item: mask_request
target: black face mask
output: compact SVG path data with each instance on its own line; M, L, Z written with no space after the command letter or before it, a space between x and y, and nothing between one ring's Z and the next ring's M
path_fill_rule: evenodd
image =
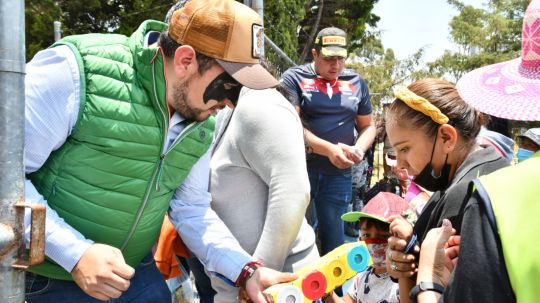
M203 95L203 100L205 104L211 100L215 100L219 102L225 99L229 100L236 106L242 86L240 83L239 83L227 73L223 71L223 73L216 77L207 87Z
M448 155L446 156L445 163L438 177L434 176L434 172L431 164L435 147L437 140L436 136L431 156L430 161L418 175L414 178L414 182L424 188L428 190L433 192L444 189L448 186L449 182L449 178L451 166L447 162Z

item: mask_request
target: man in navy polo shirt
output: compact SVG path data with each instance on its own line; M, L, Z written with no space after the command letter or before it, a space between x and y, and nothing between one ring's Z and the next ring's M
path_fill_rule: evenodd
M318 228L318 235L321 245L321 255L344 243L344 225L339 216L345 213L352 196L351 166L362 161L365 152L372 144L376 131L372 121L372 109L368 88L364 79L355 71L343 68L347 54L347 44L346 33L341 29L330 27L319 31L312 52L314 62L288 69L283 75L283 83L288 89L293 97L296 108L306 123L305 134L307 149L307 168L311 186L312 212L306 216L314 228Z

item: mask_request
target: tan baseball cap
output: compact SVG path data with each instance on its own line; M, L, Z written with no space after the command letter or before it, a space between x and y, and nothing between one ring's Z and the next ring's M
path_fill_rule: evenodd
M221 66L235 79L244 86L255 89L262 89L276 87L279 83L260 63L261 50L264 37L262 22L258 14L248 7L234 0L192 0L173 13L169 26L169 35L179 44L192 46L196 51L216 59Z

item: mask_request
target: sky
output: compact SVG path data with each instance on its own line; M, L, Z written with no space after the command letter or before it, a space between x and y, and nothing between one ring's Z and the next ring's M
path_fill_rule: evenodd
M382 41L385 48L392 48L395 54L397 59L403 59L412 54L420 48L426 46L426 52L424 56L424 61L427 62L433 61L444 53L444 49L452 49L452 44L449 39L450 35L450 30L449 23L452 17L458 14L458 11L448 4L446 0L380 0L375 6L373 12L381 18L378 23L377 28L382 31ZM461 0L466 4L481 8L486 1L484 0Z

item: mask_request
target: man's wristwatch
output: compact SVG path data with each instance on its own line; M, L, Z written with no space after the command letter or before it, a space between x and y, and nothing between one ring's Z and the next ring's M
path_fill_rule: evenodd
M412 288L409 294L409 296L412 301L413 302L417 302L417 297L420 292L427 291L433 291L437 292L441 294L444 292L444 287L441 285L437 283L431 282L420 282L419 284Z

